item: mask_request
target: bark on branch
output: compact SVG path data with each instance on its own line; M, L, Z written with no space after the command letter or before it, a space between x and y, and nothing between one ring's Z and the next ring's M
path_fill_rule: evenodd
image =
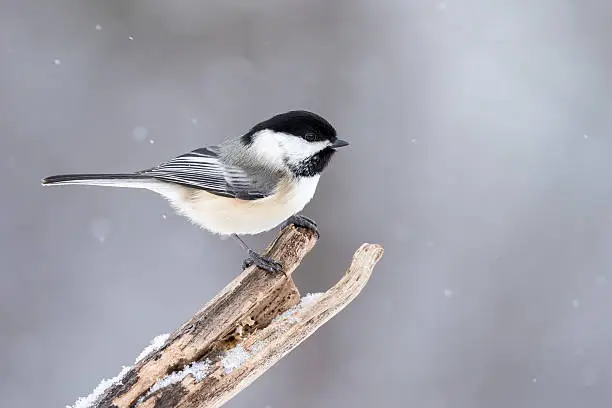
M384 252L379 245L363 244L354 254L352 262L343 278L325 293L301 298L291 276L303 258L314 246L317 238L309 231L291 226L284 229L267 250L267 255L283 263L286 274L269 274L253 266L246 269L189 320L169 336L164 343L136 362L134 366L123 371L120 376L108 381L110 386L77 402L75 407L118 408L138 407L143 408L179 407L190 408L209 408L221 406L256 379L341 310L358 295L366 284L375 265Z

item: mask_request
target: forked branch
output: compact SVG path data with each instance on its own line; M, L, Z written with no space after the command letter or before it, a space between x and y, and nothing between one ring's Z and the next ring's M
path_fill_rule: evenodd
M357 250L345 275L337 284L324 293L301 298L291 276L303 258L314 246L317 238L309 231L290 226L284 229L267 250L267 255L282 262L286 274L269 274L253 266L245 270L187 322L168 337L157 338L159 344L152 346L148 354L137 360L134 366L123 371L119 377L107 381L108 387L78 401L75 407L124 408L132 407L147 408L175 407L196 408L209 408L221 406L252 382L334 316L356 297L366 284L375 265L382 255L383 249L378 245L364 244Z

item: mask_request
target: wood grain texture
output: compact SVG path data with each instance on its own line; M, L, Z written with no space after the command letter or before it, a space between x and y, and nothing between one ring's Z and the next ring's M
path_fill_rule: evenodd
M173 333L161 348L138 362L123 378L121 382L109 387L93 406L111 408L193 407L208 408L221 406L258 377L303 341L356 297L366 284L376 263L382 255L382 247L365 243L357 251L344 277L334 286L310 304L300 304L300 294L290 276L317 240L312 232L291 226L284 229L267 250L267 254L283 263L286 274L269 274L255 267L247 268L189 320ZM172 383L151 392L151 387L168 375L179 373L187 366L196 362L207 369L204 375L197 379L190 373ZM228 356L238 353L243 357L228 366Z

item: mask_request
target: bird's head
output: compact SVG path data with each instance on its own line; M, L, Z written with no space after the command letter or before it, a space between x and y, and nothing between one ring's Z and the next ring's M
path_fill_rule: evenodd
M337 138L335 128L324 118L312 112L300 110L279 114L256 125L242 137L241 142L248 148L271 165L287 167L297 176L305 177L318 175L322 172L337 149L348 145L349 143Z

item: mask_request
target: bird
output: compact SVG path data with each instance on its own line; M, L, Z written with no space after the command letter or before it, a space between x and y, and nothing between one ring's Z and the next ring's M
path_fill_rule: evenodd
M338 149L350 144L338 138L336 128L320 115L306 110L293 110L277 114L255 125L238 137L226 140L217 145L199 148L147 169L129 173L62 174L43 178L41 184L45 186L85 185L133 188L151 190L167 199L176 212L210 233L233 237L248 254L243 264L244 269L253 264L269 273L282 272L282 264L251 249L240 236L259 234L279 226L284 227L290 224L312 230L319 235L316 222L300 213L314 196L321 175Z

